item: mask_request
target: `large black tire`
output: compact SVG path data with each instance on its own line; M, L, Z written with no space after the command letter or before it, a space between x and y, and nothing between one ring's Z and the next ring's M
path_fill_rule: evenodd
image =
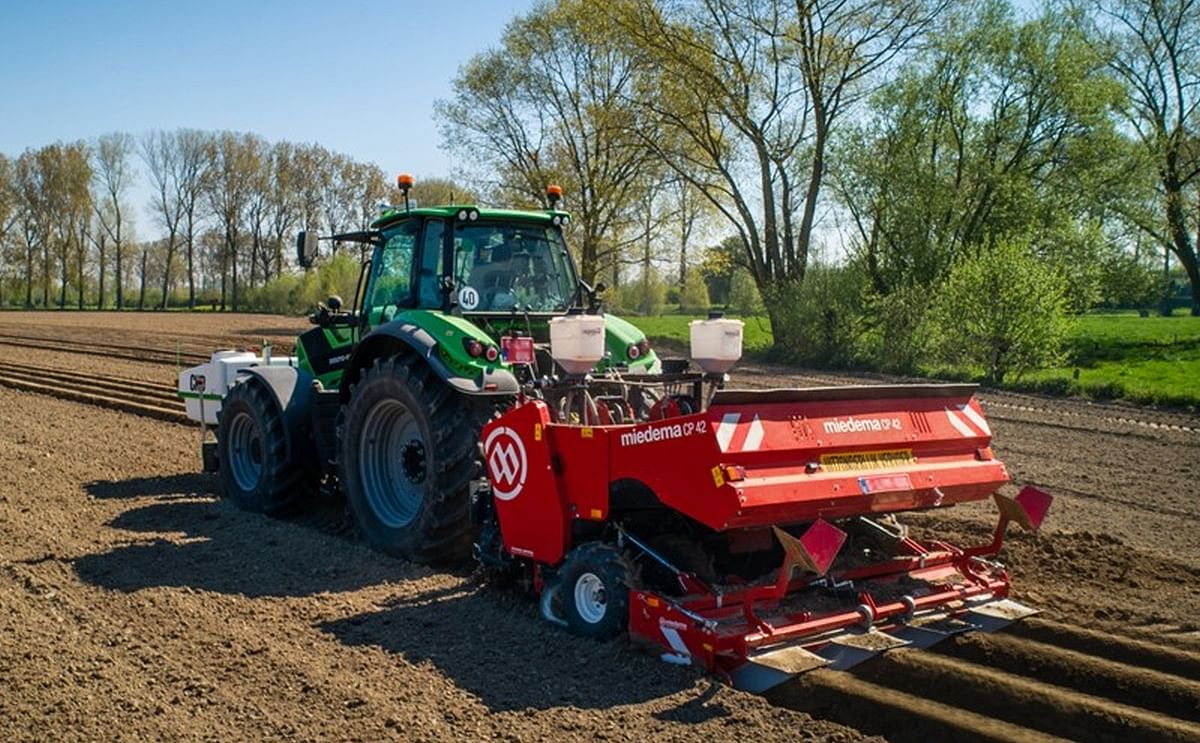
M447 387L422 360L410 356L377 360L354 387L338 427L339 453L338 475L355 521L368 542L380 551L421 563L445 565L462 563L470 558L473 533L469 515L471 482L483 473L479 437L492 408Z
M225 495L243 510L259 513L276 514L286 510L310 490L313 483L311 467L294 454L288 454L284 417L270 392L252 378L242 378L228 391L222 403L218 425L218 449L219 475Z
M627 557L614 546L599 542L590 542L577 547L567 554L562 566L558 571L555 585L568 628L576 635L603 640L614 638L625 631L628 625L629 595L634 570Z

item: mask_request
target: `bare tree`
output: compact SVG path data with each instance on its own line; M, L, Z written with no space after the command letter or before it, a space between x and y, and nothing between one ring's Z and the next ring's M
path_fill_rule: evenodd
M128 220L123 209L125 196L136 176L131 160L135 145L133 137L125 133L112 133L99 138L94 151L97 197L94 201L95 212L100 228L112 243L114 256L114 269L116 307L123 310L125 274L124 257L128 227ZM99 300L103 305L103 295Z
M229 294L233 311L238 311L238 268L243 233L242 229L251 193L250 182L261 158L261 141L252 136L223 131L212 142L210 147L211 175L207 183L206 196L208 204L222 231L224 241L221 304L223 310L226 305L226 273L231 277Z
M144 134L140 143L141 156L146 165L155 193L151 204L166 232L165 247L166 258L163 272L162 295L162 308L166 309L169 295L171 265L178 241L180 227L184 214L184 204L180 196L180 163L182 156L176 135L160 131ZM140 301L144 301L144 291L143 287ZM143 269L142 283L144 288L145 279Z
M284 263L284 248L293 229L302 216L302 192L300 188L300 170L298 164L298 149L290 143L280 142L273 147L271 153L272 175L268 203L269 214L268 221L269 237L273 251L273 272L277 275L282 271ZM270 266L264 266L265 275L271 274Z
M18 196L14 163L4 155L0 153L0 265L4 270L0 272L0 306L4 306L4 283L9 261L8 249L10 242L10 238L19 220Z
M183 236L187 269L189 296L189 309L195 309L195 248L196 238L204 217L202 211L203 195L210 179L212 166L210 141L213 135L193 129L184 129L175 132L178 157L178 168L175 180L177 190L176 197L182 208L183 216Z
M17 191L20 229L23 246L25 290L25 308L33 308L34 261L41 251L48 229L45 218L43 178L36 150L26 150L17 160L15 166L15 184Z

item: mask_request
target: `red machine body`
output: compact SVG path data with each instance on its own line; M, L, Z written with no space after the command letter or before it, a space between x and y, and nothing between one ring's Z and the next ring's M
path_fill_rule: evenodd
M1009 479L1005 468L990 452L991 433L970 385L916 385L755 391L718 391L706 412L632 425L587 426L554 424L548 407L536 399L519 406L484 429L484 448L505 546L515 555L554 565L570 547L568 536L572 520L608 520L610 485L625 480L644 484L665 506L717 531L801 524L816 520L928 508L987 498Z
M610 496L619 486L633 484L652 494L661 506L729 539L730 550L771 547L778 538L788 557L772 581L716 587L690 575L681 575L678 596L637 589L631 591L629 625L632 636L661 645L671 657L701 664L747 688L763 688L763 674L746 675L746 668L788 675L815 665L837 664L848 630L886 626L917 633L915 619L943 621L1007 597L1008 573L981 557L998 551L1008 519L1040 522L1050 499L1035 491L1014 501L996 495L1004 513L994 544L967 551L938 542L927 547L905 537L899 554L886 561L821 575L841 548L844 535L824 521L946 506L989 498L1010 479L1003 464L991 456L991 433L971 385L904 385L753 391L717 391L704 412L630 425L583 426L557 423L545 402L526 400L483 429L484 452L504 549L512 556L551 568L563 561L581 522L617 523ZM834 590L839 585L853 587L843 605L821 612L793 600L815 585ZM798 539L791 533L814 524ZM794 576L796 566L810 572Z

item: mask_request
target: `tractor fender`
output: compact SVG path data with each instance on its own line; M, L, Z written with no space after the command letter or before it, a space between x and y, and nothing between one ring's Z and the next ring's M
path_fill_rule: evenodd
M443 362L437 351L438 342L427 330L409 322L395 321L375 328L357 345L343 375L341 390L344 399L348 397L350 386L359 379L363 370L368 367L378 358L392 355L398 341L424 360L440 379L459 393L478 396L515 395L519 390L519 384L512 373L503 369L490 370L478 379L467 378L457 374Z
M308 373L292 366L251 366L239 370L239 374L254 378L252 383L260 384L270 392L283 417L286 446L289 458L294 455L308 456L312 448L311 415L313 377Z

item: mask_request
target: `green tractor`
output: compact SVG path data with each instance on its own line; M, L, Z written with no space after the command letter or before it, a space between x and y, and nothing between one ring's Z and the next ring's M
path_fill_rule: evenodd
M221 352L208 364L181 372L180 392L194 418L216 425L216 441L206 444L206 468L218 470L225 495L246 510L273 514L296 506L301 496L323 487L342 490L359 529L373 548L422 563L453 563L468 558L473 540L470 504L473 484L483 477L479 438L482 427L527 387L564 376L547 351L550 320L573 313L598 313L597 291L578 278L562 232L571 215L556 208L560 191L550 187L550 211L514 211L463 205L409 208L410 179L400 178L406 205L386 210L367 230L319 238L362 245L364 259L353 305L346 309L335 296L309 317L314 327L298 336L294 357ZM591 372L620 378L661 373L661 364L640 330L616 316L604 315L605 357ZM631 386L623 399L602 411L607 421L653 404ZM301 232L297 241L299 263L309 268L317 258L318 237Z

